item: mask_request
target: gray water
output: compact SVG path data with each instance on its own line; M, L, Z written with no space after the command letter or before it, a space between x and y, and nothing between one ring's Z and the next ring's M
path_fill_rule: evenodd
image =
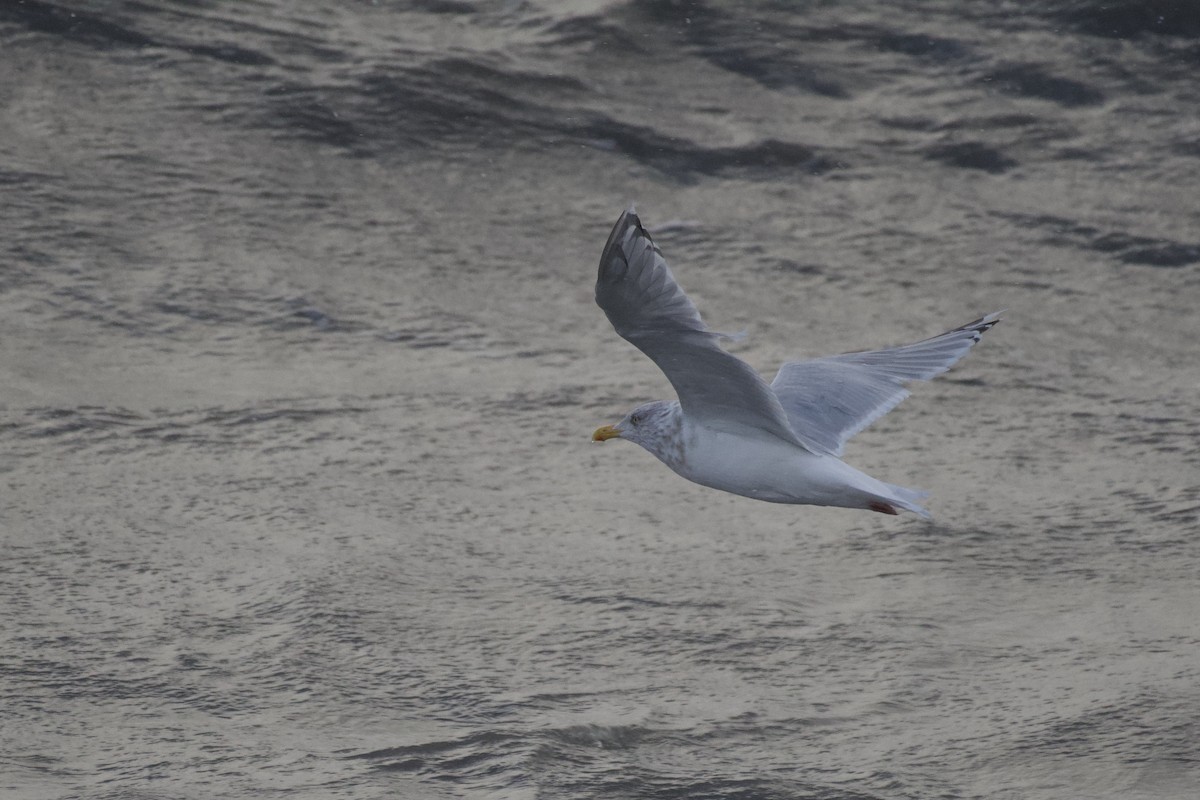
M0 795L6 798L1000 798L1192 798L1200 785L1200 213L1200 18L1190 2L534 2L5 2L0 5L0 545ZM760 503L687 484L633 445L589 443L590 431L671 390L653 365L613 333L591 296L597 258L614 219L631 200L713 328L749 332L733 350L769 375L782 360L913 341L1003 307L1008 315L961 364L852 441L846 460L883 480L930 489L933 520Z

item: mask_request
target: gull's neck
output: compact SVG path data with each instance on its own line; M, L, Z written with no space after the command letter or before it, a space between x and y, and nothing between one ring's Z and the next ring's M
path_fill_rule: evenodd
M684 460L684 450L685 438L683 434L684 419L682 410L678 402L666 403L662 413L655 417L653 425L645 426L639 430L635 442L650 452L674 470L678 470Z

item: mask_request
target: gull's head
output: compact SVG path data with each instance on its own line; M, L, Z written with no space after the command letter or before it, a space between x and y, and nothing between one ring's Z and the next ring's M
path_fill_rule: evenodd
M595 431L592 436L592 442L602 442L616 437L634 442L661 458L677 446L681 419L679 403L670 401L655 401L637 407L616 424L603 426Z

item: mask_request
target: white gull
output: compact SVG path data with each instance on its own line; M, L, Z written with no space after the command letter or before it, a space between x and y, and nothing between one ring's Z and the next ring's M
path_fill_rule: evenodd
M928 518L930 513L918 503L929 493L882 482L840 460L846 440L894 408L909 394L903 385L909 381L930 379L950 369L1001 317L995 312L956 329L913 344L783 364L770 386L745 362L720 347L721 334L709 331L632 208L621 214L602 252L595 293L597 302L619 334L655 362L675 389L679 401L656 401L639 406L615 424L596 429L592 441L622 438L639 444L681 476L702 485L769 502L867 509L893 515L901 508Z

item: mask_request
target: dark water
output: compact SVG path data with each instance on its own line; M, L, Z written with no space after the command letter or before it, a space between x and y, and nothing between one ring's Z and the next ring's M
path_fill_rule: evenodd
M0 487L0 794L7 798L415 797L586 798L1191 798L1200 786L1200 212L1200 13L1193 2L461 2L6 2L0 4ZM1005 306L1009 315L961 365L854 440L847 460L888 481L929 488L935 521L756 503L684 483L635 447L588 444L591 429L670 389L652 365L614 335L590 297L596 259L615 216L632 199L713 327L751 333L737 352L768 373L783 359L915 340Z

